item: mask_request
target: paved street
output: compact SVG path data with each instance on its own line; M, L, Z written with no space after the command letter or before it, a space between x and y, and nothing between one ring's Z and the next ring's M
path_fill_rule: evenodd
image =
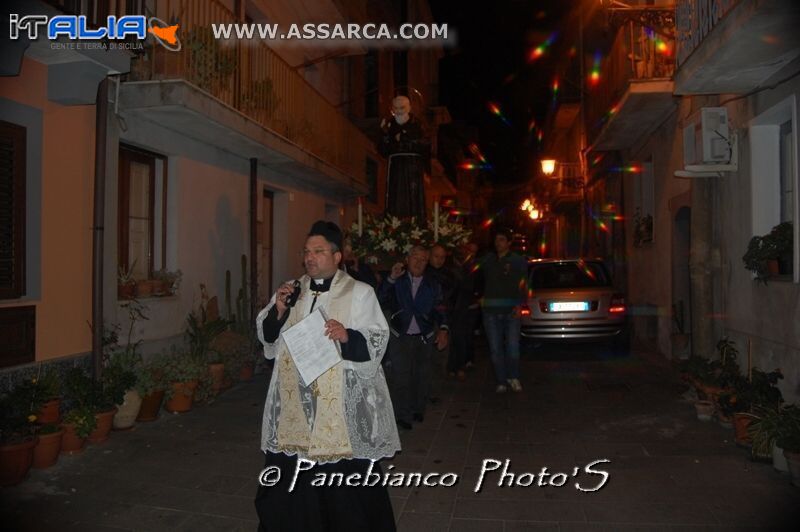
M506 531L529 530L636 530L788 528L800 504L800 489L790 487L787 475L775 472L769 464L749 462L744 451L734 445L730 429L696 420L692 405L680 396L686 389L667 367L639 356L631 357L577 346L527 350L522 365L524 393L496 395L487 361L483 355L466 383L447 381L441 385L440 402L434 405L424 421L402 435L404 451L391 462L395 471L456 473L460 479L455 487L393 488L391 492L400 530ZM4 530L254 530L257 525L252 500L262 459L257 447L265 382L263 374L255 382L234 387L212 405L181 416L164 414L162 419L113 436L106 444L91 446L78 456L62 456L57 467L33 472L24 484L2 492ZM579 474L561 487L499 487L500 470L487 473L479 494L474 492L483 459L511 460L508 470L525 484L545 466L552 473ZM599 459L610 460L592 467L610 474L602 490L584 493L572 487L576 481L591 490L603 477L585 473L584 466Z

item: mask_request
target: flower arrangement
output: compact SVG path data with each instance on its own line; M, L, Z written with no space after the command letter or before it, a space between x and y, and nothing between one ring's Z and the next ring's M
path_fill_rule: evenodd
M434 240L435 229L432 220L421 225L415 217L399 218L388 214L382 217L365 216L362 233L360 236L357 223L352 224L349 231L354 253L370 264L377 264L389 268L394 262L402 261L410 249L417 244L428 248L437 243L450 250L468 242L472 231L457 222L449 221L447 215L440 217L438 224L438 240Z

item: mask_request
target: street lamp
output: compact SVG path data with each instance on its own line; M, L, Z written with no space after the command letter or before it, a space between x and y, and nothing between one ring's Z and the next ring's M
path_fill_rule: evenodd
M555 172L556 160L552 159L543 159L540 161L543 174L547 176L551 176Z

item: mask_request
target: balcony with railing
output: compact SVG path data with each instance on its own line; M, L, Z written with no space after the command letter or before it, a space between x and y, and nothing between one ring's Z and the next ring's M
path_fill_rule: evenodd
M586 123L589 143L594 150L603 151L629 148L661 122L674 105L672 76L674 72L674 8L649 6L611 14L612 25L617 21L618 27L612 48L601 63L599 84L590 88L586 103Z
M183 0L159 3L158 17L170 24L179 24L180 52L171 51L157 43L149 44L145 53L134 60L125 84L126 88L139 85L142 89L153 82L187 82L260 126L280 140L270 145L291 145L311 155L304 170L313 173L320 165L333 167L360 187L366 182L365 157L375 152L372 142L344 115L340 112L272 49L259 40L215 39L211 25L239 22L233 12L216 0Z
M675 94L707 94L746 93L759 87L800 56L800 33L797 28L800 17L800 4L795 0L676 0L676 49L677 71L675 77Z
M555 166L554 172L548 179L550 201L555 209L565 204L578 202L583 199L583 190L585 181L581 163L577 162L557 162Z

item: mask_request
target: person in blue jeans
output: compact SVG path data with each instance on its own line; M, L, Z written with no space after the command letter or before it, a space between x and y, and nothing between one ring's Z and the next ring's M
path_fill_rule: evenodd
M524 258L510 250L514 232L506 229L499 229L495 235L494 240L495 253L487 254L480 262L480 269L483 273L484 291L482 302L483 325L486 333L497 382L496 393L505 393L509 386L516 392L522 392L522 386L519 379L520 334L520 311L527 298L527 264Z

